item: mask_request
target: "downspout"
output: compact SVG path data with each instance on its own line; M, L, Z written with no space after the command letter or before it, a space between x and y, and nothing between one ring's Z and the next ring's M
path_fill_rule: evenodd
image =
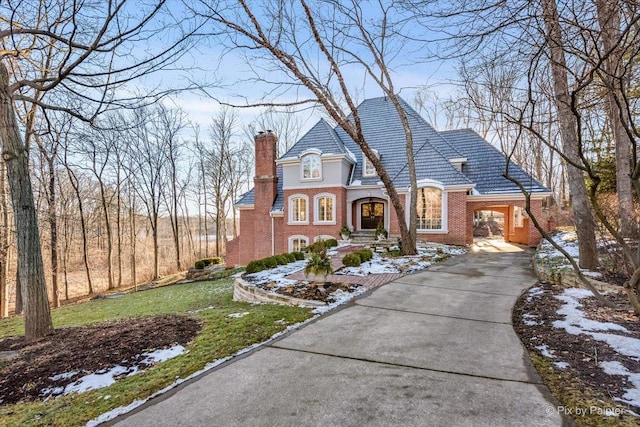
M271 215L271 220L272 218L271 224L271 242L272 252L272 256L275 255L275 241L274 236L275 232L274 217L275 216Z

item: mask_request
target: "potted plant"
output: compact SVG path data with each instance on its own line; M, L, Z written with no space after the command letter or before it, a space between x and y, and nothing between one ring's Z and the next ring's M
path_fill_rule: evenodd
M378 240L383 240L387 238L388 237L388 233L386 229L381 225L383 224L378 224L378 225L375 231L375 234Z
M341 229L340 228L340 232L342 239L343 240L348 240L351 234L351 231L347 225L343 225Z
M306 264L304 271L305 275L313 274L315 276L322 276L325 282L327 276L333 273L333 269L331 265L331 259L327 256L326 251L322 251L319 253L312 253Z

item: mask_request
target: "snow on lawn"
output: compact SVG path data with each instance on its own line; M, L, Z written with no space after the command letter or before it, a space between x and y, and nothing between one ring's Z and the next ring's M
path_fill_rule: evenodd
M436 261L440 258L451 255L460 255L466 253L466 249L453 246L443 245L438 246L418 247L418 256L391 257L383 253L375 252L373 257L370 261L363 263L358 267L345 267L339 270L336 274L359 276L366 276L372 274L405 273L406 274L428 268L433 263L430 261Z
M535 257L540 260L544 264L548 264L552 265L559 270L573 269L569 262L562 253L558 250L547 240L543 238L536 252ZM579 250L577 236L575 230L556 231L552 236L553 240L574 259L577 263L579 259ZM582 270L584 275L597 279L603 275L599 272L586 270Z
M81 377L71 383L54 387L48 387L42 390L40 394L47 398L61 394L80 393L109 386L115 382L117 378L134 375L150 365L162 362L178 356L185 353L186 349L180 344L170 348L157 350L140 354L137 361L131 366L116 365L109 369L104 369ZM53 381L67 381L79 373L75 371L55 375L49 378Z
M373 257L370 261L363 263L358 267L344 267L335 274L358 276L366 276L372 274L401 273L407 273L424 269L430 266L431 262L424 260L419 256L411 257L388 257L375 253Z
M282 265L272 269L268 269L257 273L247 274L244 277L248 279L252 284L261 285L273 282L278 286L288 286L296 283L296 280L286 279L285 276L300 271L304 269L307 261L305 260L301 260L284 265Z

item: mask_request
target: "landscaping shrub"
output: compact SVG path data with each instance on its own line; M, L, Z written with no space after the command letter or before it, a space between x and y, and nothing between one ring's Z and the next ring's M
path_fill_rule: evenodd
M309 246L305 249L311 253L319 253L326 250L326 247L324 241L318 241Z
M360 266L362 262L360 257L358 253L356 252L349 254L345 255L342 261L345 266L350 267L356 267Z
M337 240L332 238L325 241L325 244L327 248L335 247L338 246L338 242Z
M204 261L202 260L198 260L200 261L196 261L194 265L196 269L204 269L206 265Z
M288 264L289 261L287 256L285 255L276 255L274 257L279 265L284 265Z
M363 249L356 252L359 256L362 262L366 262L371 260L373 257L373 253L371 250L367 249Z
M296 255L295 257L294 253L293 253L282 254L285 256L286 256L289 262L295 262L296 260ZM303 256L304 258L304 255Z
M252 261L247 264L245 271L249 274L259 272L265 270L266 267L262 261L258 260L259 261Z
M205 259L209 261L209 265L217 265L222 264L223 261L222 258L218 257L213 257L211 258Z
M293 256L294 254L295 260L304 260L305 257L303 252L297 251L292 252Z
M262 262L266 268L276 268L278 265L278 260L274 257L263 258Z

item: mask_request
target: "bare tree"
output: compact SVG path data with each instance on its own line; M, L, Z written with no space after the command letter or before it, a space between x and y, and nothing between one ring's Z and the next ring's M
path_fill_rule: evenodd
M216 232L216 256L222 256L222 243L226 238L226 214L231 194L230 182L229 178L233 168L232 163L232 141L238 125L238 119L235 111L227 107L223 107L212 120L210 128L211 147L208 152L208 172L212 194L215 212L214 217Z
M416 254L416 182L412 131L404 108L393 83L391 66L402 51L401 43L406 40L396 36L411 27L411 19L393 1L368 4L366 10L356 0L348 2L327 1L310 4L306 1L273 0L261 8L244 0L215 2L201 1L192 9L198 14L211 20L215 27L215 33L224 32L230 49L241 49L250 54L252 69L261 83L272 84L278 94L286 89L305 90L309 98L289 103L281 103L271 98L251 105L273 106L300 105L307 103L319 103L330 118L351 137L374 167L384 186L397 215L403 250L406 254ZM348 88L344 70L356 66L378 87L394 106L405 133L407 161L410 183L409 221L405 223L405 206L384 166L366 142L358 112L355 93ZM275 97L272 91L266 97Z
M42 108L62 111L84 119L91 119L114 103L114 90L142 75L147 75L173 64L187 51L187 38L177 11L170 9L164 0L142 3L123 0L68 2L60 0L51 2L8 0L0 3L0 19L5 25L0 32L0 114L2 122L0 129L0 140L3 156L6 162L17 235L18 267L25 314L25 335L29 340L48 334L53 330L47 296L34 200L30 180L26 147L19 135L14 103L22 102ZM160 34L166 35L168 40L161 49L153 44ZM140 102L146 102L159 95L156 90ZM143 48L135 54L131 54L134 47Z

